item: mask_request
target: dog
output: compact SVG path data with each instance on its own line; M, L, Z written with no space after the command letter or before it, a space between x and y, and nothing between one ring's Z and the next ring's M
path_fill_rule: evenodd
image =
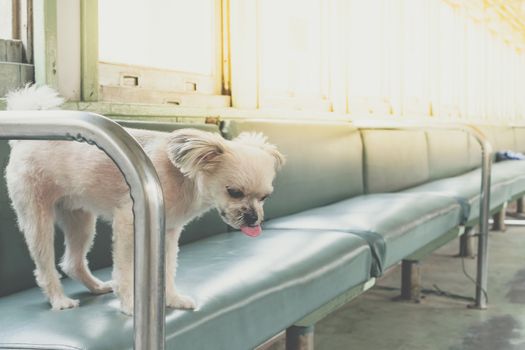
M5 174L10 199L36 268L35 275L37 283L47 297L52 309L57 310L78 307L79 301L66 297L60 282L60 275L55 266L54 239L54 223L61 227L65 237L65 252L60 264L62 271L68 276L81 282L94 294L114 292L120 300L122 312L131 316L133 309L133 227L132 204L129 190L120 171L108 156L96 147L83 143L68 141L41 141L18 140L10 141L11 153ZM272 183L277 171L285 164L285 157L259 133L243 133L233 140L225 140L218 134L191 129L181 129L169 133L132 129L126 130L139 142L152 161L159 177L165 201L166 227L166 305L171 308L194 309L196 303L190 298L178 293L174 282L177 264L178 240L183 227L189 222L215 207L225 223L251 237L261 234L261 223L264 217L263 204L273 190ZM104 282L96 278L89 269L86 257L95 236L95 225L97 218L111 222L113 230L113 262L112 281ZM38 87L32 85L7 94L7 110L56 109L63 101L54 90L46 86Z

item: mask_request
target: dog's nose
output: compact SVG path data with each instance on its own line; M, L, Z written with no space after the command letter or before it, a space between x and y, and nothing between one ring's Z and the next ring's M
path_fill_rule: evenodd
M251 211L243 214L243 219L246 224L250 226L256 223L258 219L258 216L256 212Z

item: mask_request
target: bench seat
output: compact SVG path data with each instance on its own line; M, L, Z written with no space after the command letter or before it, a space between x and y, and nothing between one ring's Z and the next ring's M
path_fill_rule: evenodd
M493 163L492 176L496 178L505 178L510 184L510 198L514 198L519 197L525 193L525 161L517 160L509 160Z
M376 277L382 274L383 270L391 266L458 226L461 220L462 212L460 205L451 197L429 194L382 193L359 196L332 204L308 210L271 220L265 224L265 228L276 229L301 230L312 229L326 231L335 230L353 233L359 235L368 241L372 249L374 257L374 265L371 273Z
M253 239L236 232L218 234L181 247L177 280L180 291L193 297L199 308L194 311L168 310L166 320L167 349L246 349L253 348L344 292L368 280L372 257L367 242L357 236L341 232L325 230L322 234L314 230L291 231L287 230L265 230L260 237ZM67 295L80 299L80 308L52 312L40 289L34 288L0 298L0 349L132 349L132 318L119 313L119 302L113 294L98 296L89 295L85 287L74 281L65 278L63 282ZM105 280L110 279L110 268L96 271L96 275Z
M480 205L481 169L476 169L467 173L447 178L432 181L413 187L404 190L404 192L413 193L432 193L455 198L460 203L463 208L463 215L462 224L467 224L479 218ZM509 199L510 195L513 178L509 178L504 172L491 173L490 210L497 209Z

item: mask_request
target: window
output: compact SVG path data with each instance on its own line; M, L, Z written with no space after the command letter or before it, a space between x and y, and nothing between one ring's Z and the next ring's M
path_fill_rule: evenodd
M221 0L170 0L106 0L98 2L99 38L99 82L101 86L101 99L106 101L164 103L185 106L229 106L229 97L220 95L222 91Z
M259 70L258 74L259 94L259 107L266 108L281 108L317 110L330 110L330 105L326 98L326 88L324 84L324 69L326 61L323 55L323 40L322 35L324 28L322 21L323 6L321 0L265 0L258 2L258 32Z
M438 64L434 81L437 93L434 97L433 110L433 114L437 116L450 117L458 117L460 113L461 101L465 94L464 78L466 77L465 66L464 61L467 48L465 39L466 29L458 10L448 6L439 6L437 13L432 14L437 18L437 28L438 32L437 45L437 56Z
M402 73L403 83L402 87L403 105L402 104L403 115L412 117L429 115L430 109L430 104L429 56L429 13L428 8L430 1L410 0L404 0L402 3L402 15L403 25L402 50L403 64Z
M18 19L16 7L18 3L16 1L8 0L0 0L0 12L2 15L0 22L0 38L5 39L12 39L18 36L16 32L17 28L16 21Z
M346 45L348 46L347 68L348 74L348 112L353 116L381 115L388 114L389 108L382 106L383 102L384 82L385 72L383 64L389 55L385 55L385 51L382 28L385 24L381 15L384 5L384 1L369 1L351 0L348 5Z
M212 114L225 115L238 112L222 108L231 106L237 109L279 109L349 113L355 117L397 115L408 117L424 116L490 118L524 118L525 102L520 93L525 85L525 41L522 30L516 27L518 10L511 13L506 10L510 3L497 2L446 0L283 0L93 0L77 1L61 0L59 5L54 1L35 1L35 39L40 49L35 55L37 81L55 86L71 101L90 102L80 107L156 116L160 110L179 116L190 110L150 106L135 106L128 110L125 104L148 104L195 107L191 115L211 114L201 109L215 108ZM32 77L30 27L31 0L0 0L0 56L2 75L14 80L0 86L17 86ZM8 58L3 48L8 45L22 47ZM17 63L18 73L6 74ZM20 67L28 72L21 76ZM99 101L112 103L92 104Z
M4 96L8 91L22 86L33 81L34 75L34 69L32 64L32 17L31 19L32 10L31 1L25 0L0 0L0 97Z
M480 119L484 117L486 98L485 84L486 78L485 63L486 59L485 50L485 40L486 31L482 24L478 21L469 21L467 25L467 36L466 61L470 63L466 65L467 77L467 108L466 115Z

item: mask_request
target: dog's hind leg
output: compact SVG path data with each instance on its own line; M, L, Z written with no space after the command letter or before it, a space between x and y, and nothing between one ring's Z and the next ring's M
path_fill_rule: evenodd
M96 216L86 211L80 209L74 210L70 210L58 205L56 212L57 223L64 233L65 243L65 252L60 265L62 269L68 276L81 282L94 294L101 294L111 292L111 282L104 282L93 276L88 266L86 256L92 245L95 234Z
M134 271L134 234L132 204L130 200L130 202L115 210L113 220L113 285L114 291L120 300L121 304L121 311L126 314L133 315L134 299L133 301Z
M20 227L24 234L31 256L36 264L35 275L37 283L47 296L52 307L52 309L57 310L77 307L80 301L71 299L65 296L60 280L60 275L55 266L54 237L54 215L53 206L48 204L44 197L42 196L23 203L17 200L13 200L13 205L17 211Z

